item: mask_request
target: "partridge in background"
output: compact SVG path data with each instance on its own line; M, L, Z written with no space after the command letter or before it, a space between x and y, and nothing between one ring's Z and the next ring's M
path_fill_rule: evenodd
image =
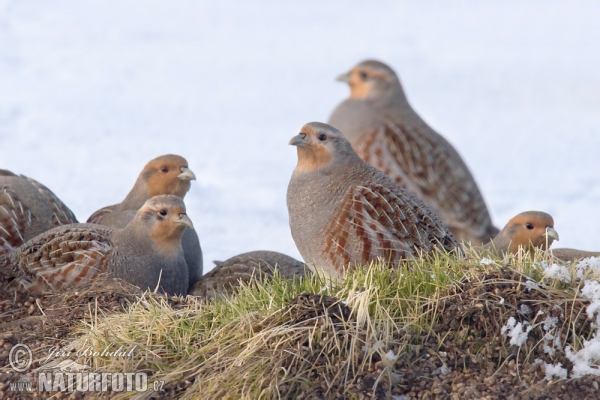
M105 207L95 212L88 218L87 222L109 226L121 229L131 221L139 208L149 199L153 196L167 194L174 195L183 199L190 188L192 180L196 179L195 175L188 167L187 161L181 156L168 154L158 157L152 160L144 167L131 191L121 203ZM185 257L189 270L189 278L190 288L202 276L203 268L202 253L198 236L195 230L187 230L182 240Z
M188 270L181 245L181 239L186 229L194 227L186 214L185 205L179 197L168 195L151 197L138 211L133 218L124 228L119 229L93 224L73 224L60 226L35 237L0 259L0 270L13 278L7 286L20 291L39 292L57 292L61 289L88 283L106 272L110 277L119 278L145 289L154 290L160 282L159 290L169 294L186 295L188 290Z
M293 258L281 253L270 251L253 251L235 256L225 261L215 261L216 267L201 278L190 292L191 295L198 296L207 299L211 299L218 296L225 296L230 295L240 286L240 281L247 284L260 278L272 277L276 267L282 277L288 279L292 279L295 277L303 277L305 273L305 264Z
M291 139L290 144L297 146L298 162L288 186L287 201L292 236L302 256L309 267L320 267L331 276L339 277L356 264L366 265L380 257L385 261L396 263L401 259L432 251L437 247L450 251L460 247L451 232L423 202L407 191L401 188L384 173L366 163L357 155L348 141L340 131L326 124L315 122L303 125L300 133Z
M498 229L494 227L483 197L470 171L452 145L423 121L408 102L396 73L388 66L378 61L368 60L360 63L348 73L340 76L338 80L346 82L350 85L350 97L341 103L332 113L329 123L344 133L360 157L392 178L397 184L413 193L429 206L458 239L469 241L476 245L487 242L498 233Z
M9 171L0 169L0 256L19 246L28 240L41 233L60 225L69 224L78 222L71 210L51 191L45 186L31 178L21 175L17 175Z
M549 214L539 211L528 211L519 214L511 219L497 236L490 242L484 246L485 248L502 253L510 253L515 254L522 248L527 251L531 251L535 247L545 250L549 248L554 240L559 241L559 236L557 232L554 228L554 220Z

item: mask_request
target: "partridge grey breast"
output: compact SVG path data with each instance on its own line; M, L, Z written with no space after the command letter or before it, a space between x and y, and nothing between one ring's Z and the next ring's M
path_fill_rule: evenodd
M298 146L298 163L293 173L288 187L287 202L292 236L302 256L309 267L321 267L329 276L340 277L356 264L366 265L379 257L392 263L422 253L428 253L437 248L453 251L460 248L451 232L423 202L406 190L401 188L386 175L361 159L341 132L326 124L315 122L302 126L301 133L291 139L290 144Z
M256 279L271 277L276 268L282 277L288 279L292 279L295 277L303 277L306 270L305 264L293 258L281 253L270 251L254 251L243 253L230 258L225 261L215 261L215 268L203 276L196 284L189 294L209 299L219 296L224 296L232 294L239 286L241 281L247 284Z
M192 180L196 179L195 175L189 168L186 159L177 155L168 154L152 159L143 169L130 192L121 203L105 207L95 212L88 218L87 222L119 228L126 226L146 200L154 196L165 194L175 195L183 199L190 188ZM199 239L195 230L187 230L184 234L182 241L186 263L188 264L190 289L202 275L203 271L203 263L202 252Z
M47 187L33 179L22 175L17 175L9 171L0 169L0 255L5 254L37 235L55 227L66 224L77 223L77 219L71 210Z
M179 197L170 195L161 195L149 199L138 211L133 219L124 228L120 229L93 224L70 224L55 228L33 238L0 259L0 267L4 276L10 275L11 279L7 286L16 290L34 292L57 292L62 289L89 282L104 274L127 281L142 288L154 290L158 286L159 290L169 294L186 295L188 290L188 270L181 245L181 239L185 230L194 227L185 213L185 205Z
M554 221L551 215L540 211L527 211L519 214L512 218L493 240L486 244L485 248L502 254L507 253L516 254L521 247L526 251L530 251L534 248L539 248L545 251L550 247L554 240L559 241L559 236L557 232L554 228Z
M378 61L368 60L360 63L338 79L348 83L351 90L350 97L337 106L328 122L344 133L360 157L373 166L384 172L400 185L413 193L432 209L457 238L479 245L488 241L498 233L498 229L493 226L489 212L475 179L459 154L449 142L425 123L409 104L397 75L390 67Z

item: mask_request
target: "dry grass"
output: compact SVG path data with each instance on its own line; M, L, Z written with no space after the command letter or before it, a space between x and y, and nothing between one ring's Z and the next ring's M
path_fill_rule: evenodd
M318 273L304 280L288 281L276 275L270 281L242 286L235 297L204 302L195 298L171 299L148 293L138 297L121 312L91 314L72 335L78 347L134 349L132 357L85 357L80 360L98 371L148 371L156 381L163 381L167 395L189 398L389 398L393 396L458 398L496 398L509 395L536 398L579 390L579 398L583 398L598 385L597 378L547 383L542 362L571 366L562 349L568 345L576 352L595 332L586 313L587 300L581 298L579 290L585 279L598 279L591 270L578 279L575 265L568 266L572 278L570 283L544 277L541 263L547 256L543 252L501 259L472 249L460 260L446 254L404 262L394 270L381 263L358 269L341 282L331 282ZM511 345L502 330L510 317L532 328L523 346ZM549 316L557 319L556 327L545 329L544 320ZM559 344L553 355L544 346ZM153 392L137 394L136 398L156 396ZM491 263L480 263L485 256ZM547 341L551 335L560 339ZM133 397L132 393L119 396Z

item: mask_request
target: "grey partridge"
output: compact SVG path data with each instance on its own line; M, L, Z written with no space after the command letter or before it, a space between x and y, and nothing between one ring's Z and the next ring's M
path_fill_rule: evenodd
M11 277L8 287L21 291L38 292L58 292L63 289L90 282L102 274L121 279L138 286L143 290L156 288L165 293L179 295L186 295L188 290L188 271L181 244L181 239L186 229L194 227L186 214L185 205L179 197L170 195L160 195L147 200L134 217L124 228L115 228L94 224L69 224L52 229L33 238L0 259L0 268L5 276Z
M120 228L125 226L133 217L146 200L154 196L165 194L176 195L183 200L191 185L191 180L195 180L196 176L189 168L186 159L178 155L167 154L156 158L147 163L135 182L134 186L126 197L121 203L105 207L94 212L86 222ZM189 278L190 288L203 274L203 264L202 253L199 239L195 230L187 230L182 240L185 257L189 270Z
M66 224L77 223L77 219L71 210L50 190L45 186L33 179L22 175L17 175L9 171L0 169L0 255L5 254L37 235L55 227Z
M219 296L231 295L239 286L241 281L248 285L251 281L261 278L271 277L276 268L284 279L292 279L295 277L303 277L305 273L305 264L293 258L281 253L270 251L252 251L235 256L230 258L225 261L215 261L215 268L203 276L196 284L189 294L209 299Z
M468 241L475 245L486 243L499 232L493 225L485 201L471 172L455 148L443 137L426 124L410 105L397 75L390 67L380 61L368 60L357 64L349 73L342 75L337 79L348 83L350 87L350 97L337 106L330 117L329 123L344 133L360 157L392 178L399 185L410 191L429 206L458 239Z
M299 134L291 139L290 144L297 146L298 162L288 186L287 201L292 236L302 256L309 267L321 267L329 276L339 277L357 264L366 265L379 257L394 264L401 259L431 252L437 248L452 251L460 247L451 232L423 202L406 190L401 188L384 173L368 164L361 159L341 132L327 124L313 122L303 126Z

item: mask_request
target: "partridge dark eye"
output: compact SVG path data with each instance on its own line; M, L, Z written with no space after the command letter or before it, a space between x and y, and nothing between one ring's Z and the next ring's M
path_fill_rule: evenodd
M533 224L529 223L527 223L526 226L526 228L530 230L534 229L534 228Z
M359 74L360 78L362 81L366 81L368 76L366 72L360 72Z
M318 137L319 140L321 141L325 141L327 138L328 137L324 134L320 134Z
M169 171L169 168L165 166L164 166L160 168L161 172L166 173Z
M168 214L167 210L163 209L162 208L159 212L160 215L165 216Z

